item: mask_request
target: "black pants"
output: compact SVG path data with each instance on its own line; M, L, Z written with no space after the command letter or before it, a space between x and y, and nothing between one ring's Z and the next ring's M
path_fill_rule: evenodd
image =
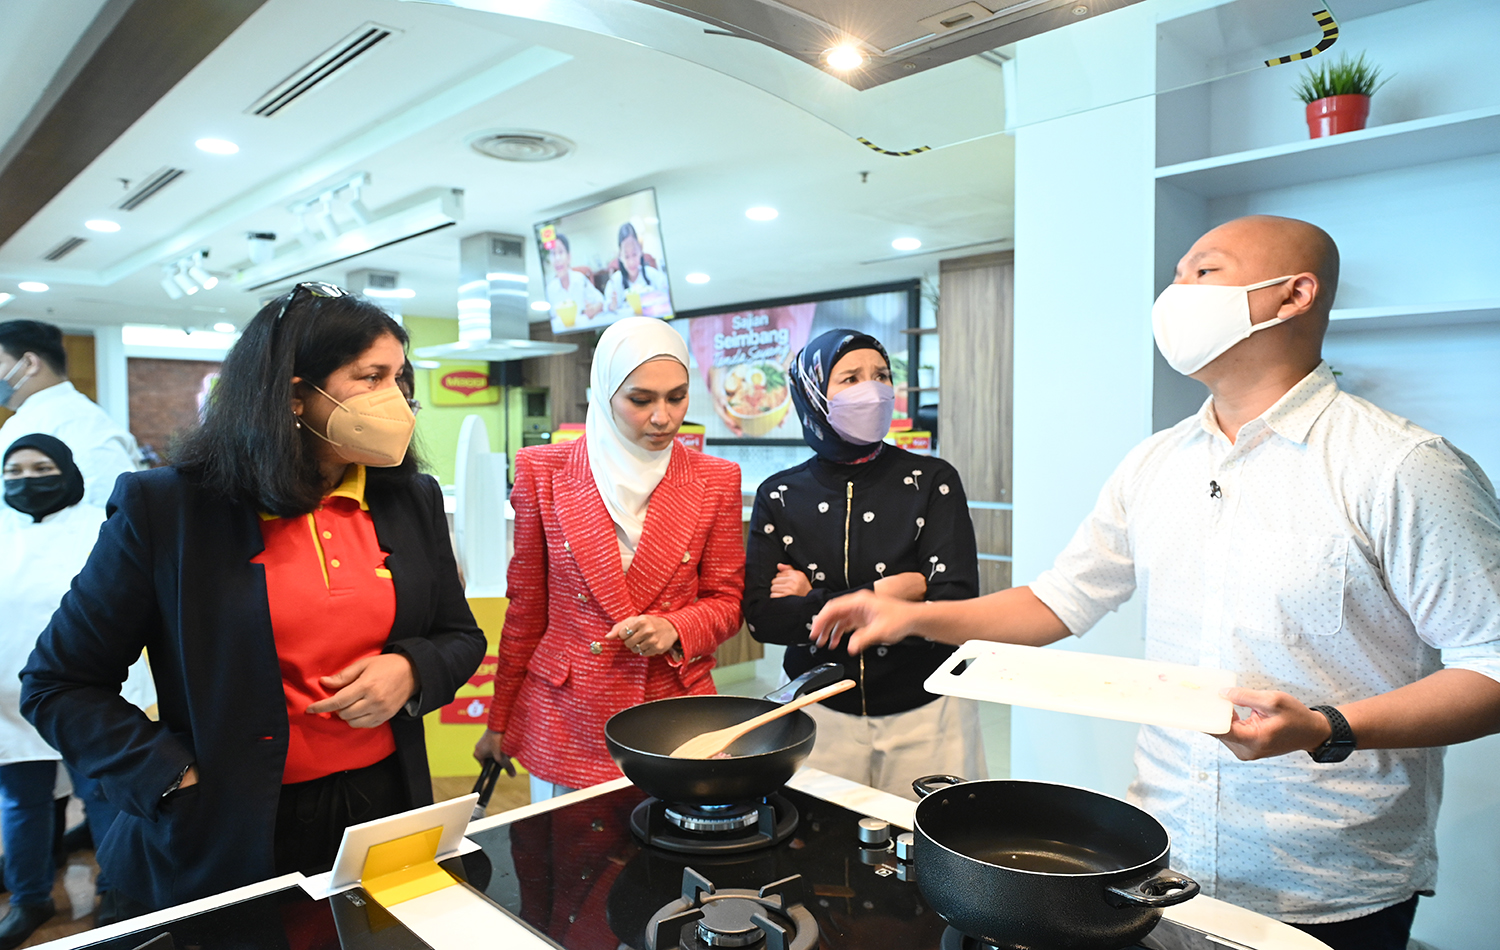
M1359 918L1328 924L1292 924L1335 950L1406 950L1419 896L1414 894L1409 900Z
M332 867L346 827L405 811L410 805L404 774L394 754L379 762L361 769L334 773L311 781L283 785L277 814L274 843L275 874L279 875L297 871L307 874L319 873Z

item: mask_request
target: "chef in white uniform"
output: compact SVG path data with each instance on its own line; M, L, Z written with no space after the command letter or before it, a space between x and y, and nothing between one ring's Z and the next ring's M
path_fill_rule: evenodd
M119 475L145 467L135 438L67 379L67 359L59 327L30 319L0 322L0 403L16 412L0 428L0 452L23 434L42 433L57 437L69 446L85 481L87 503L103 509Z
M3 834L7 881L12 892L11 910L0 923L0 947L16 947L55 912L51 898L53 879L54 793L60 757L19 714L19 673L73 577L83 566L105 515L102 509L82 503L84 482L65 445L50 436L34 435L22 438L5 451L3 469L6 506L0 510L0 636L0 830Z
M0 507L0 689L0 830L4 838L5 876L12 893L11 911L0 923L0 950L17 946L52 915L54 796L67 778L57 767L61 757L21 715L19 674L69 586L90 555L106 512L84 500L84 480L68 446L52 436L34 433L19 438L3 451L4 507ZM156 703L154 687L145 661L134 664L121 693L144 709ZM91 832L101 841L116 812L100 795L85 798ZM105 880L95 881L105 900L95 918L110 919L112 908Z

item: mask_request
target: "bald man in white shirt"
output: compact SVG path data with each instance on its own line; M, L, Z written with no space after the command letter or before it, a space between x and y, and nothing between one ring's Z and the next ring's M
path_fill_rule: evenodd
M58 438L69 447L85 480L86 504L104 508L119 475L145 467L135 438L69 381L61 330L50 324L26 319L0 322L0 384L0 403L16 412L0 426L0 451L22 435L42 433Z
M1152 313L1158 345L1172 366L1207 385L1211 395L1198 414L1145 440L1127 456L1054 566L1034 582L974 600L916 605L863 592L831 602L814 621L817 640L849 631L851 652L915 635L950 644L980 638L1040 646L1086 631L1140 589L1145 599L1147 657L1234 670L1242 686L1226 696L1249 711L1222 737L1148 726L1139 732L1130 797L1164 823L1172 834L1174 865L1199 880L1205 893L1299 926L1338 950L1404 950L1418 898L1436 882L1435 828L1443 747L1500 732L1500 509L1492 485L1475 463L1440 437L1340 390L1320 352L1338 279L1338 251L1326 233L1304 221L1253 215L1214 229L1194 243Z

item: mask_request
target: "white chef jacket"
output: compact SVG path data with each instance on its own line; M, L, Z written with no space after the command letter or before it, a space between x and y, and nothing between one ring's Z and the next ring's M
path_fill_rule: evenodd
M1210 399L1196 415L1138 445L1117 469L1065 551L1030 587L1070 630L1080 635L1139 589L1145 597L1146 655L1151 659L1235 670L1244 688L1285 691L1304 703L1337 705L1390 691L1445 667L1470 669L1500 680L1500 511L1490 482L1474 462L1436 435L1340 390L1324 362L1229 443L1218 427ZM1172 835L1172 865L1200 881L1206 894L1291 923L1325 923L1362 916L1432 888L1437 874L1434 830L1442 787L1442 749L1357 750L1342 764L1316 764L1304 752L1242 763L1215 737L1184 730L1142 727L1130 799L1162 821Z
M40 523L0 502L0 764L39 760L59 760L61 755L50 747L19 712L21 683L18 676L76 574L82 569L95 543L106 512L101 508L81 503L46 516ZM157 700L147 663L138 661L131 669L120 692L128 700L145 709Z
M42 522L34 524L30 516L0 504L0 764L37 760L57 760L61 758L21 716L19 710L21 684L18 676L73 578L86 562L105 516L102 508L79 504L47 516Z
M86 491L84 504L104 508L119 474L144 468L143 460L134 437L119 425L101 408L66 380L30 395L12 417L0 426L0 453L20 436L40 433L56 437L68 446L84 479Z

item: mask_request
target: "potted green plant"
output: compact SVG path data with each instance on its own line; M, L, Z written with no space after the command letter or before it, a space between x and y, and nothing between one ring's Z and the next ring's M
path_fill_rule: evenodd
M1306 118L1311 139L1364 129L1368 118L1370 98L1390 78L1382 79L1380 67L1367 63L1362 52L1356 59L1345 55L1336 62L1309 68L1294 88L1295 93L1306 105Z

